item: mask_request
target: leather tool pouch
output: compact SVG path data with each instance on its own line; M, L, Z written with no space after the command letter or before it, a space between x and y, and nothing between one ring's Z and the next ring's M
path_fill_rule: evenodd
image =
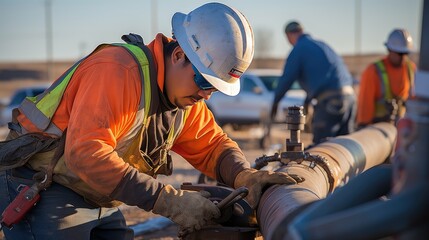
M20 136L14 139L9 140L0 142L0 171L16 168L22 166L27 163L28 160L37 153L42 152L50 151L57 147L59 142L59 138L54 138L45 134L37 133L28 133Z

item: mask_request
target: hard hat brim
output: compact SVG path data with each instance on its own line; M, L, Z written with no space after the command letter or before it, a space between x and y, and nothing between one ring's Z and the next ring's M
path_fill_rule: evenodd
M384 44L387 49L393 52L401 53L405 54L409 54L411 52L408 48L404 47L404 48L393 47L388 45L388 43L386 43Z
M240 79L238 78L233 82L227 82L217 77L217 76L210 68L206 67L194 50L188 41L186 37L186 30L184 26L187 15L179 12L178 12L173 15L172 19L172 23L173 33L180 46L183 50L188 58L191 62L209 83L211 83L216 89L225 94L230 96L234 96L238 94L240 90Z

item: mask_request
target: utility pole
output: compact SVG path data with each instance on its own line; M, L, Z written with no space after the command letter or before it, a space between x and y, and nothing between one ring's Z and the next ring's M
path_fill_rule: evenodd
M355 55L360 55L361 53L361 13L362 1L360 0L355 0Z
M52 4L51 0L45 0L45 22L46 42L46 46L47 66L47 80L50 81L52 80L53 72L53 44L52 23Z
M356 72L352 73L354 78L360 78L361 67L361 60L362 54L361 43L362 23L362 0L355 0L355 50L354 65L358 67L355 69L359 69Z
M157 33L157 17L158 19L157 12L157 0L152 0L151 3L151 32L153 37L155 37Z

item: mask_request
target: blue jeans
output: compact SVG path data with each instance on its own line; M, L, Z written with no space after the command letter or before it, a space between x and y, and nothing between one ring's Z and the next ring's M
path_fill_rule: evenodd
M353 132L355 128L355 120L357 107L356 104L356 98L354 94L348 95L336 95L325 98L319 101L315 107L314 105L314 110L312 123L313 137L313 143L316 144L320 143L326 140L331 137L336 137L336 136L349 134Z
M82 197L71 190L57 183L53 183L48 189L40 192L41 197L39 201L25 216L21 221L10 229L3 227L3 231L5 235L6 239L38 239L45 240L50 239L73 240L77 239L81 240L90 239L133 239L134 235L133 230L127 227L124 217L118 208L104 208L96 207L86 202ZM24 185L31 186L33 183L32 176L35 172L25 167L21 167L16 169L4 171L0 171L0 212L2 212L17 195Z

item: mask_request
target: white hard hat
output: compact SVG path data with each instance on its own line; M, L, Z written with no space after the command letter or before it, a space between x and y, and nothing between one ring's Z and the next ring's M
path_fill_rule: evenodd
M412 38L406 29L394 29L389 35L387 41L385 45L388 49L394 52L401 53L407 53L411 52L412 48Z
M238 94L240 90L240 76L247 69L251 62L254 54L254 38L252 29L246 18L238 11L223 4L217 3L209 3L201 6L192 11L188 14L179 13L175 13L172 18L172 24L173 34L191 62L204 77L211 84L220 91L228 95L233 96Z

